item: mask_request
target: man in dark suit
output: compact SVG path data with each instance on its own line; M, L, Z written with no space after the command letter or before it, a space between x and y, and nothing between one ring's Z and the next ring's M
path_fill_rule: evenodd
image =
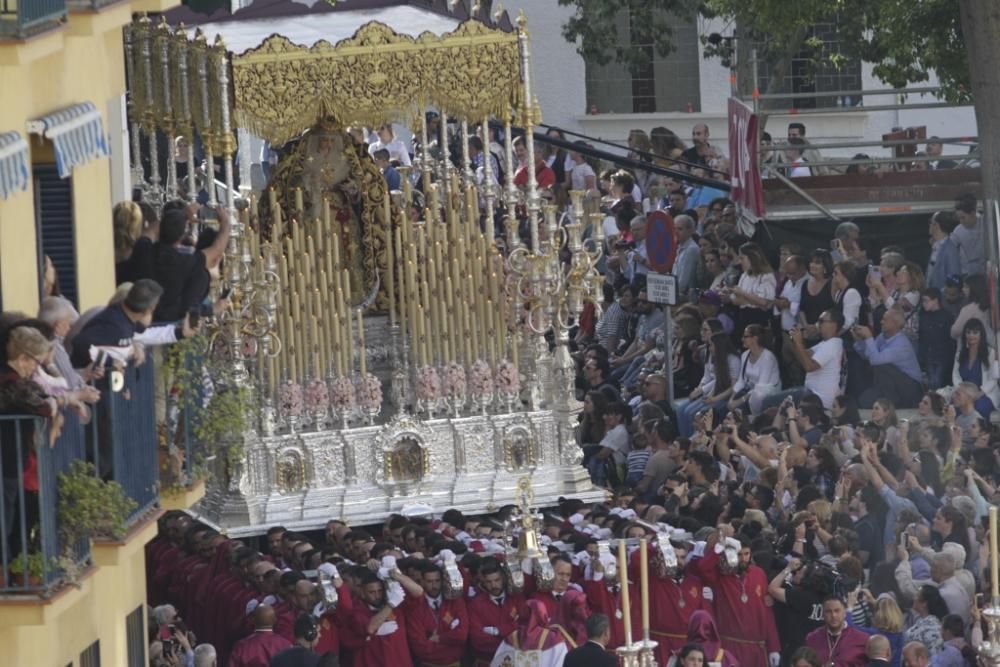
M866 647L866 653L869 661L867 667L888 667L891 659L891 647L888 639L882 635L874 635L869 638Z
M586 643L570 651L566 656L563 663L563 667L616 667L617 659L613 654L606 651L606 647L610 639L610 623L607 615L600 613L595 613L587 618L585 625L588 639Z

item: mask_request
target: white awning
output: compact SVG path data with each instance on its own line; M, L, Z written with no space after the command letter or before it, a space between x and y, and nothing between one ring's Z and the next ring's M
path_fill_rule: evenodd
M101 115L93 103L86 102L68 107L28 123L29 132L42 135L51 140L54 145L58 171L61 178L67 178L74 167L84 164L92 159L109 155L108 140L104 133Z
M0 198L5 199L18 192L27 190L30 180L30 171L28 167L30 161L28 143L18 132L12 131L0 134Z

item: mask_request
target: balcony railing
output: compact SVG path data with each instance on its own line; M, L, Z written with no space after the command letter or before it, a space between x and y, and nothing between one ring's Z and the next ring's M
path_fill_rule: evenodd
M125 381L121 391L112 391L110 374L97 384L102 399L93 407L91 421L85 426L72 410L64 410L65 423L59 437L51 448L48 443L48 421L37 417L23 416L0 416L0 476L3 480L0 509L0 595L14 593L47 594L67 576L67 569L87 564L90 559L90 545L86 539L68 549L62 544L58 510L59 474L69 470L76 460L92 462L100 478L117 482L136 505L125 522L131 526L159 504L159 486L154 396L154 370L151 362L139 367L129 367L124 370ZM34 569L36 577L12 577L11 567L16 570ZM37 460L37 485L33 483L35 475L24 472L33 469Z
M62 431L53 446L49 446L48 421L42 418L26 416L0 416L0 447L4 452L0 467L3 489L0 502L0 594L15 593L46 594L63 579L68 562L60 559L71 558L73 567L84 565L90 560L90 544L82 540L67 551L61 542L57 515L59 474L69 470L72 462L85 456L85 428L75 413L67 411ZM36 474L24 474L32 459L37 462L29 466ZM37 475L37 489L34 482Z
M12 38L23 39L56 27L65 19L67 12L66 0L0 0L0 38Z
M139 367L128 366L124 371L125 379L123 390L116 392L111 390L109 375L97 384L101 392L101 399L97 406L98 426L96 435L99 445L93 452L93 461L102 478L116 481L123 487L127 496L136 502L137 506L127 519L130 524L156 506L159 501L159 476L157 454L158 447L154 401L154 368L151 362Z
M66 0L67 8L72 11L77 11L81 10L88 11L94 11L99 10L107 6L117 4L126 0Z

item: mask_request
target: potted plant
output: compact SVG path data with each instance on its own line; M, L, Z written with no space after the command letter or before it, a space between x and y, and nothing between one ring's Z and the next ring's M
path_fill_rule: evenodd
M73 462L68 470L59 474L58 501L58 518L61 538L65 557L71 558L73 547L83 539L100 539L121 540L127 532L126 518L138 506L125 492L121 485L114 481L104 481L97 475L93 465L80 459Z
M9 568L13 586L17 587L28 586L34 587L43 585L44 565L44 559L41 553L21 553L10 563Z

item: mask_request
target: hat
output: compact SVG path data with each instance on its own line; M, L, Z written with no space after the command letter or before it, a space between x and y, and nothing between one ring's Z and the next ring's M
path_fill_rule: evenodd
M722 301L721 297L716 291L709 290L702 293L699 299L699 303L710 305L722 306Z
M964 283L963 278L961 274L952 274L947 276L945 282L945 286L950 287L962 287Z

